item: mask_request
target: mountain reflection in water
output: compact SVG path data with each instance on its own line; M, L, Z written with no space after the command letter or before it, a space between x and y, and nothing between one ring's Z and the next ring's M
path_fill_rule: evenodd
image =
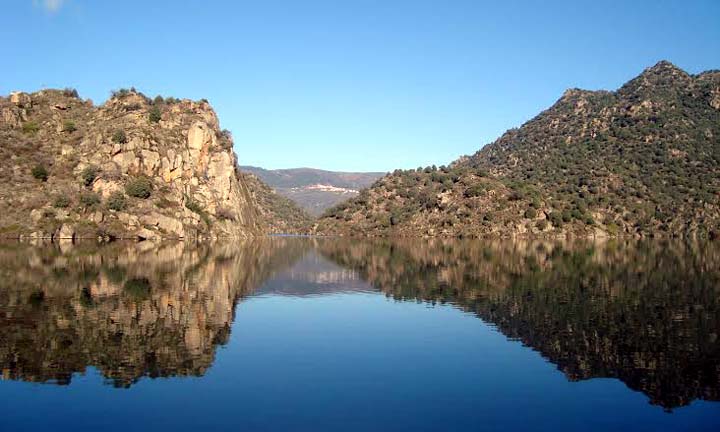
M698 399L720 400L720 309L720 248L717 243L627 242L588 243L582 242L383 241L277 238L239 244L119 243L103 246L80 244L63 251L52 245L0 244L0 367L3 379L70 384L74 375L92 365L113 385L126 388L142 377L201 376L212 366L218 345L228 344L236 303L249 296L287 295L298 296L381 292L395 300L451 304L495 326L504 335L537 351L573 381L602 377L617 378L632 389L643 392L653 404L672 410Z
M307 245L293 242L256 242L239 246L226 244L196 245L189 243L174 243L155 246L150 243L119 243L100 247L90 244L79 245L64 253L54 247L7 246L0 250L0 358L3 378L40 382L70 383L73 373L85 371L86 366L93 365L116 386L126 387L142 377L185 376L201 376L212 364L217 345L227 343L236 303L278 270L290 265L305 253Z

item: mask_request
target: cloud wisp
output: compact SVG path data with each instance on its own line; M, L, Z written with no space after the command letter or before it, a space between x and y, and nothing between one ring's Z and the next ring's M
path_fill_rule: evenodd
M63 5L65 1L63 0L33 0L34 6L42 9L48 13L55 13L59 11Z

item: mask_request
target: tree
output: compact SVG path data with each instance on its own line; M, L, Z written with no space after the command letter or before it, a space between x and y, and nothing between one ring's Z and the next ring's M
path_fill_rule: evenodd
M149 121L153 123L157 123L161 120L162 114L159 107L158 106L154 106L150 109L149 114Z

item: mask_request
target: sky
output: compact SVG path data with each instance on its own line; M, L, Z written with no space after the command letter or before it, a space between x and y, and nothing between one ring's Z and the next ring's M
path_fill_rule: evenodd
M720 0L649 1L534 1L426 0L177 1L4 0L2 8L0 67L0 93L71 87L100 105L114 89L133 86L146 94L209 100L218 114L222 127L232 131L240 164L272 168L310 167L350 171L384 171L446 164L464 154L472 154L510 128L519 126L555 102L568 87L612 90L664 58L691 73L720 68Z

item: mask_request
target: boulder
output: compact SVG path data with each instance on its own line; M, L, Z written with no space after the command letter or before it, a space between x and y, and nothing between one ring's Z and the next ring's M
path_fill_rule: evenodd
M177 237L182 238L185 236L184 228L182 223L180 220L157 213L151 213L151 214L140 217L140 222L147 226L151 226L156 227L167 233L169 233Z
M73 227L68 224L63 224L58 230L55 235L54 238L61 240L73 240L75 236L75 232Z
M29 107L32 105L32 101L30 95L26 93L20 92L12 92L10 95L10 101L11 103L21 107Z

